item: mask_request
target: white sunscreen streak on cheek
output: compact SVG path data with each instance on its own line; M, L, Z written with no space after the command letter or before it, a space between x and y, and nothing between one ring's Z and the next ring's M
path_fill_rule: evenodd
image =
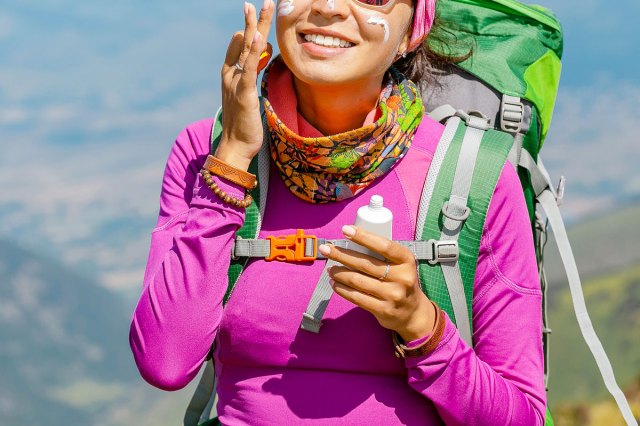
M389 38L389 31L390 33L389 25L388 21L382 17L378 15L375 15L370 17L367 23L371 25L378 25L383 26L385 35L384 38L384 42L387 42Z
M335 5L334 0L327 0L327 4L329 8L329 9L333 11L335 9Z
M277 12L277 16L287 16L293 12L294 8L293 0L282 0L278 3Z

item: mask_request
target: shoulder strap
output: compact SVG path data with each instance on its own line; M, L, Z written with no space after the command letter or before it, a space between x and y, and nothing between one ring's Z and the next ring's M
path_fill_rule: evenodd
M473 117L463 116L465 123L457 117L451 118L440 142L430 169L420 205L419 222L424 218L424 226L418 229L423 233L416 236L422 240L449 240L458 242L460 253L458 262L443 264L438 267L421 261L419 269L423 291L443 309L447 312L458 328L464 340L472 346L471 303L480 242L489 204L499 177L513 142L513 137L503 132L491 130Z
M249 172L257 176L258 185L253 191L254 203L246 209L245 221L243 225L236 233L236 238L249 239L257 238L261 229L262 222L268 189L269 179L269 160L268 143L263 143L262 148L257 156L252 161L249 168ZM228 272L228 287L223 302L224 304L228 301L239 278L249 258L232 258ZM217 113L212 128L211 135L210 152L214 153L220 141L222 133L222 109L220 108ZM261 114L263 119L264 137L264 141L268 141L269 135L264 113L263 105L261 99Z
M262 223L268 190L269 178L269 146L267 142L269 137L262 99L260 101L264 132L263 145L259 153L250 164L249 172L256 175L259 184L253 191L254 203L246 209L244 225L236 232L236 238L253 239L258 237ZM202 422L207 422L217 399L215 371L212 354L215 343L214 343L208 360L197 387L185 413L183 421L183 426L196 426ZM232 258L228 272L228 284L226 293L223 300L223 304L227 303L239 278L249 259L248 257L240 258ZM216 114L212 127L210 142L210 152L214 153L220 141L222 133L222 109L220 108Z

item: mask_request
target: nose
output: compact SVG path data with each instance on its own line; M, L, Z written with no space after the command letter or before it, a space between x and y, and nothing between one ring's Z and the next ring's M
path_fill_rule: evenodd
M347 16L349 12L349 5L348 3L352 0L312 0L312 12L315 14L320 15L328 19L336 17L341 17L343 18Z

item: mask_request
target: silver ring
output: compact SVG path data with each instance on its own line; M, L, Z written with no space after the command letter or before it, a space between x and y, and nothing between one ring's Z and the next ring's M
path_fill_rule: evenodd
M380 277L378 279L383 282L385 281L389 274L391 266L389 262L386 263L386 268L384 274Z
M244 72L244 67L238 62L235 63L235 68L241 72Z

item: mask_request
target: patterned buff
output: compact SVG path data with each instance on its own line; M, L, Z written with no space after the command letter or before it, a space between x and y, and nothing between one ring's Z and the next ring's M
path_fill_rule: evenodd
M278 58L265 71L262 82L262 92L266 116L271 136L271 156L279 170L282 179L291 192L302 200L313 203L325 203L343 200L352 197L390 170L396 162L404 156L411 144L414 135L423 115L423 105L418 91L414 84L392 67L389 81L379 97L379 118L376 122L361 128L331 136L314 138L304 138L291 131L277 116L268 98L267 84L269 71Z

